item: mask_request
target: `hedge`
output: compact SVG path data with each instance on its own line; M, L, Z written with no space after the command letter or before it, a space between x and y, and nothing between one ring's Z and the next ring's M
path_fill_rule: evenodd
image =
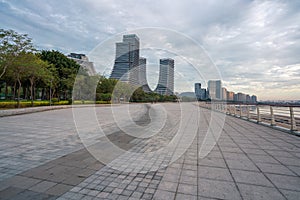
M15 101L0 101L0 109L9 109L16 108L17 106L17 102ZM74 101L73 104L110 104L110 101L81 101L77 100L79 101ZM52 101L51 105L69 105L71 102L67 100L63 100L59 101ZM33 107L42 106L49 106L49 101L34 101L33 105L35 106ZM31 101L20 101L20 108L31 107Z

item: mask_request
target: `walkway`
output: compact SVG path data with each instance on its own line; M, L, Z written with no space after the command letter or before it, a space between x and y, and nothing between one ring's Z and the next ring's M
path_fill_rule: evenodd
M103 164L87 151L77 134L73 119L72 109L57 110L0 118L0 199L168 199L300 199L300 138L292 135L260 125L233 117L216 114L214 121L210 126L210 120L212 115L209 110L190 105L186 107L171 103L158 105L154 104L146 106L142 105L130 105L130 110L137 125L146 127L152 123L158 123L164 119L159 110L166 110L166 121L158 133L149 138L137 138L133 127L129 124L123 124L127 129L119 129L113 120L109 107L96 107L97 120L107 134L94 137L98 132L91 124L91 120L86 121L87 126L83 129L87 134L93 136L88 149L101 159L109 163L109 166ZM110 154L112 147L105 144L109 141L124 150L123 154ZM222 128L220 135L216 132L212 135L206 136L208 130L216 130ZM87 108L76 108L83 118L87 118L84 114ZM203 158L198 156L201 149L202 155L207 151L208 155ZM216 138L218 143L210 150L210 146L214 144ZM157 122L150 116L156 116ZM129 136L126 130L132 130ZM187 112L180 112L183 107ZM223 117L226 121L222 127ZM184 121L180 127L180 120ZM151 154L158 151L160 154ZM181 136L178 130L182 130Z

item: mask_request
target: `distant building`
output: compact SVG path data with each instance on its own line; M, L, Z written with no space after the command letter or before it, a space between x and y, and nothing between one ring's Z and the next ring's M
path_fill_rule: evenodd
M251 102L253 103L257 103L257 96L253 95L251 97Z
M151 90L148 84L146 74L146 58L142 57L140 57L139 60L139 65L140 66L136 67L137 71L137 81L139 86L142 86L143 91L147 92L151 92Z
M246 95L243 93L239 93L241 92L237 93L237 101L240 102L246 102Z
M227 101L234 101L235 97L234 99L235 96L235 93L230 91L227 91Z
M159 80L158 84L155 90L156 93L164 95L172 95L174 92L174 60L169 58L164 58L166 59L160 59L160 65Z
M133 69L138 66L139 66L139 47L140 43L139 42L139 38L134 34L130 34L128 35L123 35L123 41L121 42L116 43L116 55L113 69L110 78L120 80L125 82L129 82L135 84L139 81L137 79L138 75L138 70L131 70Z
M84 69L85 69L90 76L96 75L96 71L94 67L93 62L90 62L87 56L84 54L70 53L67 57L75 61Z
M247 94L246 97L246 102L249 103L251 102L251 98L249 94Z
M206 89L202 88L201 87L201 83L195 83L195 94L197 98L197 100L206 100L207 98L207 94Z
M237 102L238 102L238 94L234 93L234 101Z
M213 100L221 100L222 98L222 85L221 80L209 80L208 83L208 89L209 97Z
M227 89L224 87L222 87L222 100L226 101L227 99Z

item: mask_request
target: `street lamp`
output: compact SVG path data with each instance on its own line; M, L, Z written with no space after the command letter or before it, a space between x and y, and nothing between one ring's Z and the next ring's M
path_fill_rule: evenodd
M52 79L50 81L50 86L49 97L49 101L51 107L52 101L51 103L51 98L52 94L51 93Z

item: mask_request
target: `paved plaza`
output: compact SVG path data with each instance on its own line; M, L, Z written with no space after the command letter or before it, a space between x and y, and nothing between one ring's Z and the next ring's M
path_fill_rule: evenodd
M287 133L230 116L212 112L195 104L163 103L165 104L136 104L128 105L134 125L128 118L125 112L118 113L118 106L114 106L113 113L110 106L100 107L84 107L80 108L55 110L0 118L0 199L157 199L226 199L230 200L239 199L300 199L300 138Z

